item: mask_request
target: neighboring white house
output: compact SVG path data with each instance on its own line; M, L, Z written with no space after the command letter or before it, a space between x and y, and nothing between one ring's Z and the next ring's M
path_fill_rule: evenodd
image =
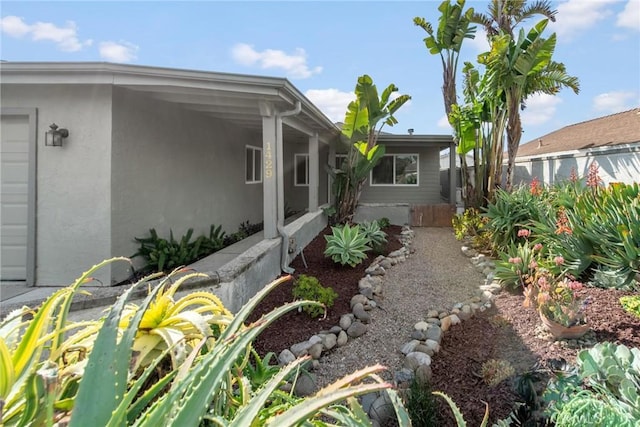
M640 107L631 110L567 126L522 145L519 148L515 166L514 184L530 182L534 177L547 184L568 179L573 168L579 177L586 176L590 164L595 161L599 167L599 174L605 185L612 182L622 182L627 183L640 182Z
M330 184L325 165L335 162L340 130L287 79L106 63L37 63L0 62L1 123L0 274L1 281L23 281L32 285L67 285L91 265L114 256L130 256L138 249L133 237L143 237L154 227L160 236L167 236L170 229L179 237L192 227L195 236L207 233L211 224L221 225L223 230L234 233L242 222L264 223L264 240L237 258L238 264L212 272L218 281L233 280L234 274L248 271L258 260L262 267L239 282L242 288L246 282L269 282L327 224L320 208L329 202ZM439 203L438 151L453 144L449 136L383 135L388 155L373 174L361 196L365 208L405 204L399 221L405 223L411 207ZM115 266L103 269L97 277L106 287L126 279L131 271ZM54 124L68 132L58 146L44 144ZM284 225L285 207L307 213L293 223Z

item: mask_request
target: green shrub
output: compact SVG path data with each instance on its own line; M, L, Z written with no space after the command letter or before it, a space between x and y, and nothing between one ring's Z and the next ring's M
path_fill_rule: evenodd
M391 223L388 217L383 217L377 220L380 229L383 229L388 227L392 224Z
M640 318L640 295L634 295L632 296L625 296L620 298L620 302L624 310Z
M184 236L178 241L174 237L172 230L170 230L170 239L166 239L159 237L155 229L149 229L150 237L142 238L135 238L135 241L140 244L137 252L131 257L141 257L145 259L145 264L142 269L143 272L158 271L170 271L180 266L184 266L215 252L218 251L224 247L225 232L221 231L221 226L216 227L211 225L208 237L203 235L199 236L195 241L191 241L193 234L193 229L190 228Z
M360 222L359 226L362 232L366 237L369 241L369 243L375 252L380 252L383 247L387 242L387 234L383 231L381 229L377 221L365 221L361 223Z
M340 226L332 227L332 235L324 235L327 244L324 254L332 258L333 261L342 265L347 265L354 267L364 261L367 257L365 252L372 249L368 245L368 239L360 230L360 228L356 225L352 227L347 224Z
M321 285L317 278L305 275L300 275L296 280L292 291L294 298L319 302L327 308L333 306L335 298L339 295L330 287L325 287ZM317 305L303 307L303 310L313 318L319 317L324 314L325 308Z
M477 235L484 227L483 221L479 211L473 207L465 210L462 214L455 214L452 219L452 224L455 236L457 240L461 240L465 238Z

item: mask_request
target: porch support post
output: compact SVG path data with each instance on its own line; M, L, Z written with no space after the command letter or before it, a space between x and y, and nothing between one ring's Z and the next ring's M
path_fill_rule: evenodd
M336 152L335 148L332 143L329 147L328 162L329 167L335 170L336 162ZM333 179L329 175L328 188L328 194L327 198L329 205L333 205L334 201L334 196L332 191L333 185Z
M453 139L449 146L450 154L449 158L450 162L449 169L449 180L450 184L449 195L449 202L452 206L457 204L456 195L456 190L457 184L456 180L457 176L456 163L456 147L455 142Z
M314 133L314 135L309 138L309 145L308 149L309 157L308 164L309 170L308 205L308 212L314 212L318 210L318 201L319 179L319 152L318 133Z
M277 189L276 172L279 168L277 163L275 150L277 137L277 119L276 112L272 104L264 102L260 102L260 111L262 118L263 152L263 208L264 238L269 239L278 237L277 224Z

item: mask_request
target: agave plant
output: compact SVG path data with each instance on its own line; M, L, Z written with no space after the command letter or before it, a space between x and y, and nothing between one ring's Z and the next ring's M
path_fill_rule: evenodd
M361 223L360 222L359 226L362 232L367 238L370 244L374 249L382 247L387 241L387 234L381 230L378 221L365 221Z
M352 227L346 224L341 227L332 227L332 235L325 236L327 244L324 254L331 257L333 261L342 265L348 265L354 267L362 262L367 257L365 252L371 249L368 245L368 240L365 234L362 233L358 225Z

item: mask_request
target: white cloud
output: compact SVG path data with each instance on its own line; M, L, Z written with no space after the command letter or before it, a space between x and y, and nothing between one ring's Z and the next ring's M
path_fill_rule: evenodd
M476 31L474 39L465 39L462 44L472 46L474 50L478 53L482 53L486 52L490 50L490 45L487 39L487 35L486 31L482 28L478 27Z
M631 109L634 105L634 102L638 102L638 96L632 92L614 91L615 92L602 93L593 98L593 107L596 111L614 114L615 113Z
M563 101L557 96L545 94L537 94L530 97L526 100L526 108L522 111L521 118L523 127L541 125L551 120L556 114L557 106Z
M640 31L640 1L636 0L628 0L626 5L623 11L618 14L617 18L616 25L620 27L627 28Z
M560 41L568 40L589 29L596 26L598 22L610 16L612 12L609 6L620 0L599 0L595 1L575 0L569 0L558 4L557 8L558 12L555 23L549 22L549 29L557 33Z
M55 43L60 50L71 52L80 51L83 47L92 45L92 40L80 41L77 35L77 25L72 21L67 21L65 26L61 27L49 22L37 22L33 24L28 24L21 17L13 16L6 16L0 20L0 24L2 32L12 37L21 38L19 37L30 36L33 41L51 41Z
M342 122L347 108L348 104L355 99L355 94L352 92L343 92L337 89L329 88L331 89L310 89L304 94L333 122Z
M136 54L139 48L139 47L128 42L123 41L117 42L107 41L100 43L99 50L100 56L108 61L119 62L129 62L136 59Z
M440 128L444 128L451 129L451 126L449 122L446 114L445 114L438 120L437 125Z
M292 78L307 78L322 71L322 67L319 66L311 68L307 65L307 58L305 50L301 48L295 49L294 53L290 55L281 50L267 49L261 52L257 51L251 45L240 43L234 46L231 51L232 56L235 61L243 65L248 66L258 65L261 69L278 68L284 70L287 75Z

